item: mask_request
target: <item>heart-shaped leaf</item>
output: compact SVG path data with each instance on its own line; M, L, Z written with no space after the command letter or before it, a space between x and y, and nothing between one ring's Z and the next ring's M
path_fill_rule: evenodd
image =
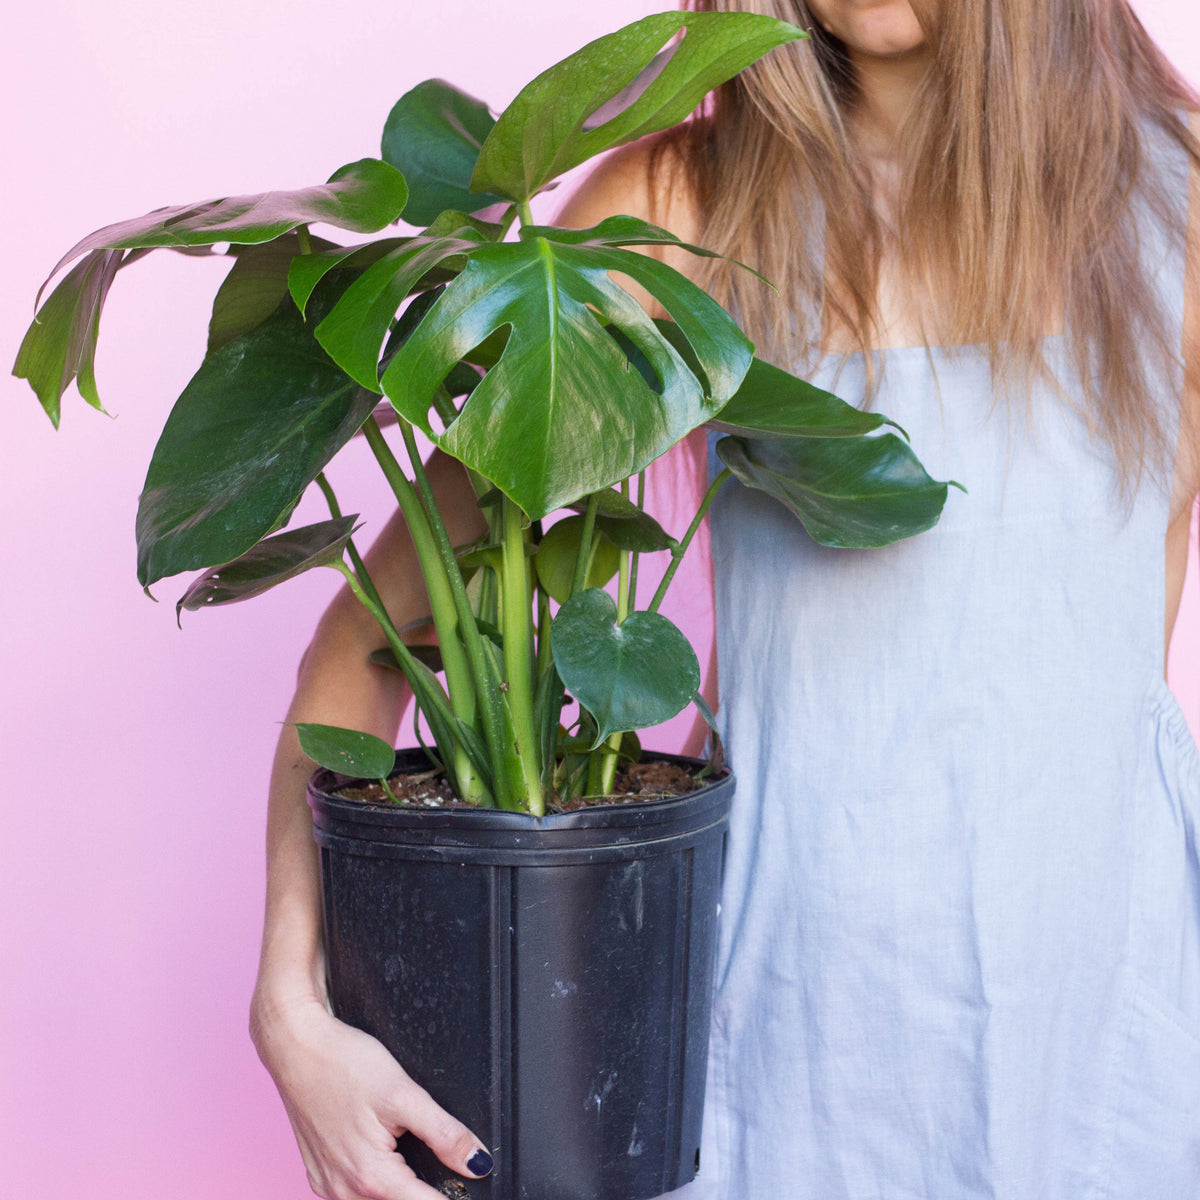
M813 540L823 545L842 548L867 548L883 546L928 530L939 521L950 485L935 481L927 474L906 442L892 434L861 438L795 438L755 441L734 437L723 437L716 445L717 454L743 484L769 493L796 514Z
M341 774L359 778L386 779L393 771L395 764L395 751L383 740L373 735L339 727L313 723L295 723L302 751L318 765Z
M571 591L584 523L584 517L576 516L559 520L546 531L538 544L534 561L539 584L553 599L561 604L567 600ZM593 539L593 548L584 586L588 588L602 588L619 570L620 556L618 549L606 536L600 534Z
M592 42L537 77L524 88L501 115L482 146L470 187L525 202L553 178L607 149L675 125L692 113L706 94L776 47L807 36L801 29L773 18L749 13L668 13L653 14ZM588 122L603 106L624 91L623 101L604 111L598 124ZM669 41L683 29L683 39L660 55Z
M380 382L397 411L449 453L496 484L534 520L635 473L716 412L736 389L750 362L752 346L721 306L674 269L636 252L600 244L565 245L537 237L529 241L484 246L473 252L464 270L447 287L385 371ZM437 387L457 362L506 325L512 329L499 359L442 434L432 429L428 412ZM703 378L697 377L628 292L611 280L610 272L623 272L647 288L673 317L692 348ZM629 365L629 360L604 326L614 324L647 358L661 386L652 389Z
M683 633L661 614L636 610L618 625L616 605L604 590L590 589L577 593L560 608L551 627L554 662L567 690L596 719L597 731L592 750L614 732L645 728L670 719L694 699L700 686L700 669L695 653Z
M654 518L620 493L612 489L603 489L594 494L597 500L596 526L620 549L638 552L654 552L671 548L675 541ZM592 497L587 495L567 506L577 512L585 512Z
M402 172L411 191L402 218L413 225L426 225L447 208L472 213L500 201L500 196L470 192L470 183L481 146L496 122L486 105L444 80L430 79L419 84L397 100L387 119L382 136L381 157Z
M312 568L329 565L341 559L352 533L356 515L328 520L278 534L260 542L240 558L206 572L194 581L177 604L177 618L184 609L192 611L246 600Z
M138 575L144 586L175 573L227 563L241 556L282 522L310 482L363 423L374 407L375 395L361 388L328 358L293 305L287 301L269 319L208 357L180 396L166 422L150 464L137 515Z

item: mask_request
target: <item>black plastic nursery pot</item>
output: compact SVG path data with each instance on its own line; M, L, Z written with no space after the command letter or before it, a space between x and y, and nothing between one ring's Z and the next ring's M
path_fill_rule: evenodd
M487 1200L646 1200L685 1185L697 1171L711 1006L719 888L734 780L731 773L679 798L594 807L542 817L490 809L368 804L334 794L345 778L322 769L310 781L309 797L321 859L330 996L337 1016L377 1037L436 1101L470 1127L493 1153L496 1169L484 1180L470 1180L447 1169L410 1134L398 1146L420 1175L448 1196ZM400 751L397 769L421 770L429 763L422 751ZM699 768L697 760L650 754L655 759Z

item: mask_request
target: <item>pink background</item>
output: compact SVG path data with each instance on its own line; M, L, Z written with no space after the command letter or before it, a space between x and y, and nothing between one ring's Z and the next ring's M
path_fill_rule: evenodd
M318 571L250 604L189 618L180 634L172 614L179 583L160 584L158 608L145 601L134 579L133 515L146 464L166 411L202 359L208 307L225 267L162 252L122 275L110 298L98 363L100 391L116 421L87 410L72 390L56 435L25 384L3 375L0 439L13 450L5 476L4 619L0 625L1 737L9 789L1 843L3 982L0 986L0 1191L7 1195L100 1200L305 1197L309 1192L284 1112L245 1034L261 913L264 791L276 729L290 695L297 659L337 579ZM8 119L4 128L6 267L0 359L11 365L39 283L64 249L92 228L166 204L321 182L341 163L378 152L379 131L393 100L422 77L447 76L499 107L532 75L592 37L667 4L614 0L602 6L523 0L515 6L456 0L421 5L309 0L209 0L197 13L147 0L43 0L0 14ZM1184 71L1200 79L1200 21L1190 0L1140 0L1139 9ZM346 511L362 511L377 528L389 504L359 444L331 471ZM1193 585L1174 649L1171 680L1195 725L1200 723L1199 618Z

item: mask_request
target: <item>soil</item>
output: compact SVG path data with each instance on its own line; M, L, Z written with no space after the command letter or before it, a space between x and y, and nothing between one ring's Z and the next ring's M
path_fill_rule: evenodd
M641 763L620 763L616 769L613 794L605 796L576 797L564 804L552 802L546 806L549 812L566 812L602 804L620 804L662 799L685 794L702 786L688 769L673 763L650 761Z
M704 781L697 781L689 769L671 762L650 761L639 763L622 763L617 766L613 793L605 796L576 797L564 804L553 801L547 804L547 812L567 812L603 804L622 804L662 799L685 794L702 786ZM392 776L388 781L393 793L401 803L429 807L472 807L456 799L440 769L413 774ZM337 788L336 795L375 805L388 805L392 803L379 782L374 781Z
M456 799L441 770L437 769L413 774L394 775L387 781L397 800L401 803L429 807L469 807ZM348 785L336 790L337 795L371 804L389 805L393 801L387 796L378 780L356 785Z

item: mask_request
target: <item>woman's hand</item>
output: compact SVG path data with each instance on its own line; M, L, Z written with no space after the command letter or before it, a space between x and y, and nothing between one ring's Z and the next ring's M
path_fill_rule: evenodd
M471 1178L490 1173L492 1157L468 1129L438 1106L424 1089L418 1086L377 1039L336 1019L314 996L266 1011L256 1003L250 1031L258 1053L276 1083L290 1120L313 1191L326 1200L442 1200L441 1194L420 1181L396 1151L396 1137L409 1130L434 1151L446 1167Z

